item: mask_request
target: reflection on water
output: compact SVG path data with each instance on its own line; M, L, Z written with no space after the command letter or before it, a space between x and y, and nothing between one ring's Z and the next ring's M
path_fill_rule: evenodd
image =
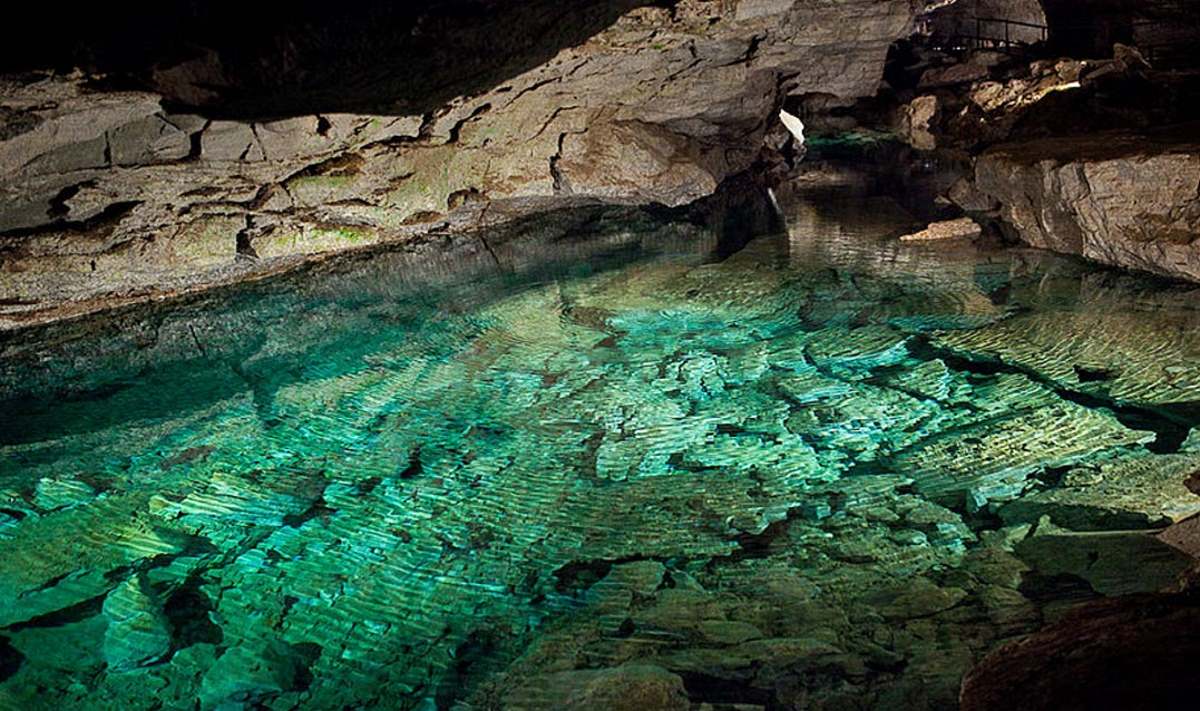
M1200 400L1200 338L1188 290L1093 270L1046 254L893 242L909 218L876 199L810 201L783 194L786 233L764 235L727 257L716 236L691 224L638 224L617 231L550 266L482 252L433 278L388 260L289 290L258 290L129 322L79 358L45 361L50 378L8 400L0 445L0 708L37 708L679 708L732 702L771 707L944 708L954 705L961 673L1000 641L1033 630L1074 602L1169 584L1187 559L1145 533L1200 510L1182 479L1200 467L1200 437L1189 437Z

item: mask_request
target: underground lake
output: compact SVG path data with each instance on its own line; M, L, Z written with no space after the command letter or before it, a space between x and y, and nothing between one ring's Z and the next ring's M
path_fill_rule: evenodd
M0 711L1192 711L1200 698L1200 146L1200 0L359 0L169 0L165 2L26 3L7 16L0 44Z
M1053 623L1080 601L1160 589L1188 566L1190 558L1151 534L1200 509L1185 480L1200 464L1200 337L1193 289L1034 250L895 241L911 220L889 198L783 189L765 206L708 223L626 210L574 216L565 231L533 230L486 247L477 239L383 255L293 284L233 288L191 303L145 308L42 347L60 354L51 373L8 400L0 450L0 706L7 708L387 708L602 707L631 692L688 709L688 698L761 704L790 694L832 706L851 697L894 709L953 705L963 673L1003 641Z

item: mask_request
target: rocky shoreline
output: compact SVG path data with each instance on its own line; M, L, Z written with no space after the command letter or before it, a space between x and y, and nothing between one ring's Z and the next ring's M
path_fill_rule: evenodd
M422 115L321 114L233 121L166 107L159 93L100 89L92 76L46 74L9 77L0 86L0 315L9 320L35 318L70 302L164 292L278 272L278 261L341 251L456 228L490 210L539 198L680 206L710 194L726 179L756 163L777 108L787 96L824 92L848 101L875 93L889 45L911 28L914 9L908 2L855 0L829 7L778 1L719 3L685 0L669 8L634 8L601 32L482 93L462 96ZM190 95L171 82L163 88L184 99ZM196 80L201 64L179 75Z

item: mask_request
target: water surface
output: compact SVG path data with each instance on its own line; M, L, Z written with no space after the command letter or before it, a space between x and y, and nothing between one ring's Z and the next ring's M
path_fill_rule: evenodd
M1188 560L1148 534L1200 509L1183 481L1200 467L1200 348L1195 295L1186 288L1113 273L1037 252L895 242L910 220L885 199L782 196L784 227L740 246L697 224L630 224L581 249L547 247L552 264L529 257L398 269L388 261L287 291L251 292L162 313L121 330L109 352L44 360L38 387L6 403L0 448L0 708L167 709L516 708L613 707L617 698L646 709L737 702L777 708L945 708L954 704L960 675L1001 641L1034 630L1078 601L1164 586Z

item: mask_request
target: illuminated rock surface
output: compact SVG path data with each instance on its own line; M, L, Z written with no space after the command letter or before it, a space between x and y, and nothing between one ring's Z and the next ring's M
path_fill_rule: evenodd
M1056 256L895 242L906 227L867 205L809 204L783 195L789 233L763 236L721 261L714 239L675 240L641 225L641 251L541 268L527 264L428 283L381 266L289 292L219 300L160 313L145 352L171 355L95 373L77 359L42 390L70 389L71 397L13 396L0 442L0 708L539 708L681 709L735 702L750 708L946 708L956 705L961 676L1001 642L1042 627L1074 602L1168 584L1190 559L1150 534L1200 509L1182 483L1200 464L1190 432L1200 394L1192 309L1180 288L1099 274Z

